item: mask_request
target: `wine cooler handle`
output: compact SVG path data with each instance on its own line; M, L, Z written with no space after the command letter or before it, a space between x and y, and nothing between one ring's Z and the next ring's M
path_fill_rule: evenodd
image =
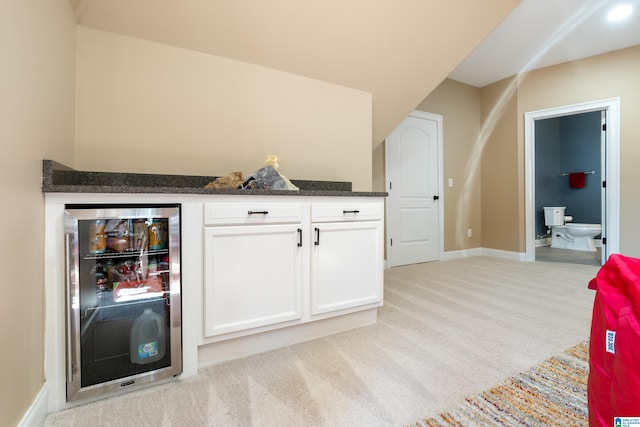
M67 372L67 383L73 383L73 365L74 367L73 359L74 357L72 347L71 315L74 315L70 312L71 302L71 272L68 264L71 262L71 235L67 233L65 235L65 282L66 300L65 304L66 308L66 350Z

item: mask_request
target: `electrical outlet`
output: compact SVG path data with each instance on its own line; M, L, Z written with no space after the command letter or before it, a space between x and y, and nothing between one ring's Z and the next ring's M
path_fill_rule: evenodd
M467 235L468 237L472 237L472 230L470 227L467 231Z

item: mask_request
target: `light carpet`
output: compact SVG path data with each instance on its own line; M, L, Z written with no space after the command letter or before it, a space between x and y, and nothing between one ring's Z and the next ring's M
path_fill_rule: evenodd
M595 266L542 262L528 263L488 257L475 257L392 268L385 271L385 302L379 313L378 324L201 369L197 376L80 406L48 415L45 426L402 426L435 416L468 396L482 391L588 338L594 292L587 289L587 283L598 272Z
M557 356L552 357L530 369L488 390L468 398L448 411L430 419L414 424L419 427L438 427L461 426L469 427L516 426L528 426L532 427L555 426L575 427L588 425L587 383L589 371L589 342L585 341Z

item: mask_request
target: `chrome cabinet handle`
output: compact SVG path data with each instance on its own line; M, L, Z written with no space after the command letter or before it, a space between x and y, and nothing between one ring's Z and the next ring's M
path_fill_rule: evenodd
M259 214L266 215L270 212L266 211L250 211L252 210L248 211L248 215L255 215Z
M314 241L314 245L318 246L319 244L320 233L320 229L318 228L314 228L314 229L316 236L316 240Z
M302 247L302 229L298 228L297 230L298 234L298 240L297 247Z
M351 213L353 214L357 214L361 211L357 210L343 210L343 214L347 214Z

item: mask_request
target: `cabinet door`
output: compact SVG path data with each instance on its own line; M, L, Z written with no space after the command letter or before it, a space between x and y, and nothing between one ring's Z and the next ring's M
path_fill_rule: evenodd
M302 233L298 224L285 225L236 226L232 227L205 227L204 236L205 246L204 333L206 337L299 319L302 315L302 249L300 239Z
M315 223L311 226L313 234L311 272L311 314L315 315L360 306L382 302L383 282L383 230L381 220L372 222Z

